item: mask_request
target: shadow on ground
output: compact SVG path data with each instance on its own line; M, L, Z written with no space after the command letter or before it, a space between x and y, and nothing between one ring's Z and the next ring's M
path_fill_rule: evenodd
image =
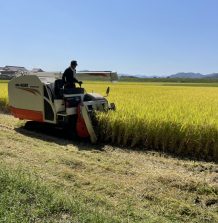
M91 143L89 138L79 138L72 129L58 127L52 124L44 123L40 123L32 121L28 121L24 126L22 126L15 128L15 131L23 135L41 140L48 142L52 142L57 144L60 145L67 145L72 144L77 147L78 147L79 150L102 150L105 145L97 143L98 144L93 144Z

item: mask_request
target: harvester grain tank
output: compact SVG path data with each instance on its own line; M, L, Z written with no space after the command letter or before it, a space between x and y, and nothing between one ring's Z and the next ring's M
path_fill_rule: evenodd
M61 73L49 73L44 72L35 74L36 73L21 74L11 80L8 85L9 99L9 104L12 115L17 118L21 119L54 124L56 126L71 126L74 132L80 137L90 137L92 142L97 142L97 137L93 127L91 118L96 111L106 112L115 109L114 103L109 103L105 97L97 93L87 93L84 88L80 87L69 89L65 89L61 77ZM83 74L92 76L99 76L108 78L112 81L118 80L116 72L83 72ZM107 90L107 95L109 92L109 87Z

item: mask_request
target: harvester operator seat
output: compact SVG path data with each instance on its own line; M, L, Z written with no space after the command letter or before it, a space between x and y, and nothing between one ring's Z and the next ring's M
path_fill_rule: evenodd
M64 90L64 94L84 94L85 91L84 88L65 88Z
M55 98L58 99L63 99L63 94L84 94L85 90L86 89L79 87L81 88L64 88L64 83L62 79L59 79L55 80L54 84L54 88Z
M54 84L54 88L55 98L58 99L63 99L63 89L64 83L62 79L59 79L55 80Z

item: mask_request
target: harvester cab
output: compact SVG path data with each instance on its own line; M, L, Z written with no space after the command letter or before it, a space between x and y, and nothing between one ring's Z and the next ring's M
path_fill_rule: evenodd
M38 74L31 73L17 76L10 81L8 86L9 98L9 104L12 115L20 119L29 120L40 122L51 123L57 126L70 126L72 133L82 138L90 137L92 142L97 142L97 137L92 122L92 118L95 111L102 111L106 112L110 110L115 110L115 106L114 103L109 103L105 97L97 93L87 93L82 86L65 90L60 73L49 73L43 72ZM113 81L118 80L116 72L88 72L82 74L94 76L101 76L108 77ZM109 94L110 88L108 88L106 92L107 96Z

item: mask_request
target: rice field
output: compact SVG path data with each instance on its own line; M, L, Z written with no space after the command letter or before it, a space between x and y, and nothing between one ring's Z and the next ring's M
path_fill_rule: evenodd
M7 108L8 100L8 85L6 81L0 81L0 110L4 112L9 110Z
M197 158L218 161L218 155L218 87L211 87L207 84L197 85L189 85L180 86L176 84L169 85L161 83L129 83L131 82L118 83L89 82L84 85L88 92L98 92L104 95L107 86L110 85L111 92L108 98L109 102L115 102L117 110L113 112L98 114L98 132L100 140L103 142L111 143L115 145L132 147L144 150L155 150ZM0 83L0 99L7 103L7 83Z
M99 135L102 141L111 142L120 146L140 147L142 149L156 150L166 152L198 158L213 160L218 160L218 88L214 87L207 87L207 85L199 86L165 86L161 84L129 83L118 83L112 85L109 100L115 102L117 106L117 111L106 114L99 114ZM102 91L103 84L94 86L90 84L86 87L91 90L91 87Z

